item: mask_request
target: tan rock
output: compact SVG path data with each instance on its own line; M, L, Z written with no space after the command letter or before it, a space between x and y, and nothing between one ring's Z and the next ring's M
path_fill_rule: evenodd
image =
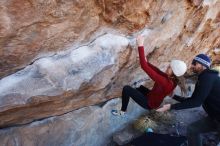
M121 95L121 90L124 85L129 84L131 85L138 80L144 79L148 79L144 72L140 69L138 55L135 42L135 38L139 33L145 36L145 49L150 62L164 70L171 59L178 58L190 63L192 58L198 53L205 53L215 47L219 47L220 37L220 29L218 21L219 13L220 1L211 1L207 0L202 2L199 7L194 7L190 1L175 1L171 0L161 1L147 1L141 0L134 1L86 0L76 1L68 0L62 1L47 0L49 1L37 0L5 0L1 1L0 18L0 75L2 79L0 81L0 127L4 127L14 125L27 123L31 121L65 113L78 108L102 102Z

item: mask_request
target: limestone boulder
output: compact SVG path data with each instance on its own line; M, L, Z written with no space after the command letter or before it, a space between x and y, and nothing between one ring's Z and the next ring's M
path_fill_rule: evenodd
M111 112L112 109L120 108L121 103L121 99L112 99L102 106L90 106L76 110L72 112L67 113L61 116L56 116L39 121L36 121L32 123L17 127L13 127L0 130L0 140L2 146L21 146L25 145L32 146L71 146L105 146L109 145L113 143L112 137L117 131L123 129L142 114L146 111L135 103L131 102L128 108L128 112L125 117L117 117L112 115Z
M123 86L127 84L132 86L137 83L150 85L149 79L139 66L139 60L135 40L136 36L140 34L145 37L145 50L150 62L162 70L166 68L171 59L181 59L190 64L193 57L198 53L206 53L213 48L219 48L220 42L220 32L219 21L220 1L216 0L206 0L199 2L199 6L195 6L195 1L183 0L185 1L173 0L160 1L128 0L119 1L83 0L79 1L75 0L48 0L44 1L40 0L1 0L0 5L0 73L1 78L0 83L0 128L28 123L37 120L66 113L83 107L96 104L120 96Z

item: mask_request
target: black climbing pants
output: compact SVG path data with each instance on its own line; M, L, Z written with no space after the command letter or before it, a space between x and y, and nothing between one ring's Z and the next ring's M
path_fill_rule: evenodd
M145 109L149 109L147 101L147 99L146 95L150 90L141 85L140 87L135 89L130 86L127 85L123 87L122 94L122 105L121 110L126 112L129 101L130 97L138 104Z
M187 127L187 135L189 143L189 146L200 146L204 145L202 143L202 139L200 134L203 133L204 133L212 131L216 131L220 133L220 122L215 121L211 119L211 118L207 116L208 117L205 117L191 124Z

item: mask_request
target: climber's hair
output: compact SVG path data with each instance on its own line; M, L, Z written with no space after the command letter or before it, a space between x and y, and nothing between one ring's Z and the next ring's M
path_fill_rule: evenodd
M181 94L184 95L187 93L186 82L186 78L183 76L178 77L174 75L173 76L174 80L176 84L180 87L181 91Z

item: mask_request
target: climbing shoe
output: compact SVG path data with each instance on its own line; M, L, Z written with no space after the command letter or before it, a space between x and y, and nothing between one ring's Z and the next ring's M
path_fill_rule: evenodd
M112 110L111 113L115 116L125 116L125 112L120 110Z

